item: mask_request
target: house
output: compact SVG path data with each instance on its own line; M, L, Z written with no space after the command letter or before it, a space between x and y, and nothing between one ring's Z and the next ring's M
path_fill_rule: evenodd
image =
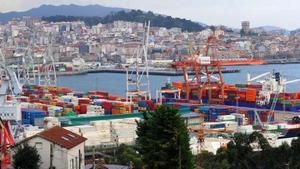
M35 146L37 150L41 157L41 164L40 169L48 169L52 167L54 169L85 169L84 160L84 144L87 139L79 135L58 126L56 126L49 129L47 129L31 137L27 138L19 143L18 145L25 143L31 146Z

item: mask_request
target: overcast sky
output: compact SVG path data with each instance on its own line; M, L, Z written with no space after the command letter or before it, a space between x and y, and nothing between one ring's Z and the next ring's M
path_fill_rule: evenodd
M96 4L113 7L121 7L133 9L139 9L147 11L150 10L159 13L193 20L205 23L211 25L220 25L220 24L232 27L239 28L241 20L247 20L251 22L251 27L270 25L277 26L291 30L293 29L300 28L300 0L0 0L0 12L17 11L22 11L37 7L43 4L51 4L55 5L72 3L81 5Z

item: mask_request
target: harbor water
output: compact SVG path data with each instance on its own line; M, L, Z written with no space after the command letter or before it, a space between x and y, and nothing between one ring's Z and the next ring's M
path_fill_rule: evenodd
M66 76L62 76L58 77L58 86L63 86L68 87L74 90L86 92L92 90L101 90L106 91L112 94L120 95L121 96L125 96L126 84L125 78L126 80L125 74L113 73L88 73L90 74L78 75ZM300 78L300 64L275 64L271 65L267 65L237 66L230 68L236 68L242 70L238 73L231 73L223 74L225 83L231 84L246 83L246 76L248 72L252 75L256 75L267 72L280 72L286 79L291 80ZM162 85L163 87L169 78L171 81L183 81L183 76L168 76L150 75L150 82L152 96L155 96L155 93ZM300 82L296 82L287 85L287 91L300 91Z

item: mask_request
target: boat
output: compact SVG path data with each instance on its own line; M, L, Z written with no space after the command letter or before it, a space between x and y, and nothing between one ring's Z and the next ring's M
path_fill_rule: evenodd
M212 87L207 87L199 96L199 89L195 82L195 90L188 90L191 92L188 94L189 98L187 98L187 92L186 88L187 86L185 82L172 82L171 87L168 83L169 88L175 89L181 91L181 99L187 99L193 101L199 101L199 103L207 104L211 103L212 104L211 100L224 99L224 101L215 103L214 104L240 107L244 107L262 109L273 109L279 111L300 112L300 92L286 92L286 85L291 83L300 81L300 79L297 79L288 81L278 72L272 73L268 72L253 78L249 75L247 75L247 83L243 84L224 84L223 89L223 95L219 94L221 89L216 85ZM166 93L168 94L163 94L167 98L174 98L174 95ZM191 81L188 87L193 86ZM161 90L166 90L166 87L162 87ZM255 79L256 83L252 83ZM206 82L202 82L203 85Z

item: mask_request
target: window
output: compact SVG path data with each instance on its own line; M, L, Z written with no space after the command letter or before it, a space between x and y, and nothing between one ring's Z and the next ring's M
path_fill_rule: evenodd
M75 157L75 165L76 169L78 169L78 157Z
M35 146L37 149L42 149L43 147L43 146L42 142L37 142L36 141Z
M69 141L69 139L63 136L61 138L66 141Z
M79 148L79 155L78 153L79 159L79 168L81 168L82 158L81 150Z
M69 133L67 135L73 138L75 138L75 136L73 134Z
M72 159L71 162L71 169L74 169L74 159Z

